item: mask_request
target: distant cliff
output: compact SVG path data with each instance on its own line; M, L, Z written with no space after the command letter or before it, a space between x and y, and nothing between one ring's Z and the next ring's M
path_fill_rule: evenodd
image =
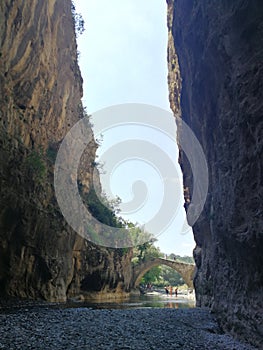
M65 222L56 203L53 184L53 170L57 150L68 130L83 116L82 98L82 80L77 60L77 48L70 0L37 0L17 1L5 0L0 2L0 174L1 182L0 205L0 286L2 295L32 298L42 298L54 301L64 301L68 297L84 293L103 292L123 293L129 290L130 276L130 252L97 247L79 237ZM86 168L85 174L80 171L80 181L85 191L90 190L94 162L97 145L93 140L85 152Z
M209 186L208 195L203 213L193 228L196 245L194 252L197 269L194 281L198 306L208 306L217 313L223 328L258 345L263 337L262 323L263 259L263 185L262 181L263 153L263 133L263 2L258 0L253 1L177 0L167 0L169 38L168 53L170 100L172 109L177 113L181 113L183 119L195 133L204 150L209 170ZM190 189L190 198L193 189L191 171L185 155L181 153L180 161L184 175L184 185Z

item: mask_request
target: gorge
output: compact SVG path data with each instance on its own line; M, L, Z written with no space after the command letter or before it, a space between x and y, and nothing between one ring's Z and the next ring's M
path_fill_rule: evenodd
M223 328L248 340L261 343L263 336L262 324L263 260L262 170L263 121L262 117L263 103L262 95L263 67L263 4L259 1L215 1L207 0L199 1L167 0L169 37L168 52L170 97L171 107L175 113L181 113L182 119L191 127L202 146L207 160L209 173L209 183L208 194L204 210L193 228L196 244L194 255L197 268L194 281L197 298L197 306L208 306L217 314ZM184 177L184 186L190 190L190 198L193 190L191 168L182 151L180 161Z
M130 251L126 252L95 246L77 235L66 223L56 202L53 181L54 163L59 144L70 128L85 115L81 101L82 93L82 80L77 60L77 49L74 22L70 1L58 0L39 1L35 0L14 2L10 0L0 2L0 68L1 144L0 163L1 185L0 216L0 287L3 295L27 298L42 298L52 301L65 301L68 297L80 294L80 289L84 292L112 292L124 294L128 291L131 271L130 262ZM85 165L85 173L80 166L79 175L79 182L85 194L89 192L92 182L93 165L97 146L96 141L91 141L82 158Z
M189 125L202 145L207 161L209 173L209 188L204 210L193 228L196 245L194 252L196 267L194 282L198 306L210 308L215 314L223 330L259 346L263 337L262 322L263 263L262 250L263 246L262 187L263 101L262 97L263 61L263 4L258 0L217 1L213 0L168 0L168 78L171 110ZM71 0L16 0L5 0L0 3L0 172L1 181L0 212L0 293L3 298L15 297L59 302L82 295L93 296L124 297L130 293L132 277L132 249L113 249L97 246L77 235L68 225L60 212L56 199L53 182L54 162L59 145L72 126L86 114L82 104L82 80L79 66ZM83 155L78 180L85 195L91 190L97 144L93 138ZM186 200L191 199L193 188L191 167L182 151L179 160L183 172Z

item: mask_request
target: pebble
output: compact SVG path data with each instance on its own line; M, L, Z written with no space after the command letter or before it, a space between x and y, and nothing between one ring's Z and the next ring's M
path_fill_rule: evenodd
M115 309L67 308L32 307L26 309L0 310L0 349L54 349L58 350L62 349L113 350L136 350L140 349L149 350L157 350L166 348L170 350L179 349L192 350L196 349L209 350L252 350L257 349L251 345L240 342L228 335L222 333L213 317L208 310L199 308L185 309L146 308L132 309Z

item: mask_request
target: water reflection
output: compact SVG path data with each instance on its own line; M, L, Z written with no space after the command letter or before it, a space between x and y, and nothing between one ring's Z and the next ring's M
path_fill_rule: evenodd
M128 300L120 302L116 301L117 302L106 302L106 301L87 303L82 304L81 307L89 307L97 309L120 309L149 308L172 308L176 309L185 308L195 308L195 300L191 299L187 299L186 297L172 297L161 294L159 295L149 295L131 296Z
M83 301L79 302L69 301L65 303L52 303L36 301L32 301L14 300L7 302L2 305L0 304L0 313L4 313L15 312L18 310L23 311L23 309L30 309L53 308L57 309L72 308L80 309L84 308L99 309L129 309L152 308L171 308L175 309L186 308L195 308L195 300L182 296L174 297L176 296L167 296L161 293L157 293L153 295L144 295L132 296L124 301L119 300L113 301L106 300L96 301Z

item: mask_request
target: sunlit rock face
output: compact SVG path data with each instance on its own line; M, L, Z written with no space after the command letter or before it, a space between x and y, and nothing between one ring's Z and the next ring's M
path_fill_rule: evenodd
M263 1L217 1L167 0L169 39L168 51L170 96L171 106L176 113L181 113L184 121L192 128L203 148L207 160L209 172L209 188L205 207L201 216L193 228L196 245L194 252L197 269L194 281L198 306L208 306L217 313L225 330L238 334L251 342L259 343L263 336L262 330L263 254L263 222L262 211L263 185L262 181L263 109ZM182 153L180 160L184 175L184 185L192 190L191 168Z
M56 202L53 183L53 174L56 151L67 132L83 115L81 100L82 94L82 80L77 61L77 48L70 0L36 0L18 1L4 0L0 4L0 176L1 180L0 207L0 283L1 293L5 295L32 298L42 298L54 301L64 301L69 296L75 296L86 292L101 291L121 293L129 290L130 266L130 252L100 248L91 244L80 237L66 224ZM80 170L79 179L85 192L91 187L93 167L97 145L93 140L88 146L83 157L86 166ZM92 276L99 276L96 281Z

